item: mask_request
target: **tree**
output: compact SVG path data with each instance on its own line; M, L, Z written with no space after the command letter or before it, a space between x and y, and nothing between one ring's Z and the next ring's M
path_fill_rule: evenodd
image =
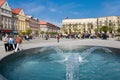
M43 34L46 32L42 31L40 33L42 34L42 39L44 37Z
M39 31L37 29L35 32L36 37L37 36L39 36Z
M104 34L102 34L102 38L105 39L107 39L107 34L106 34L109 29L108 26L102 26L101 29L102 32L103 30Z
M103 31L105 33L107 33L108 29L109 30L108 26L103 26L101 27L101 31Z
M119 29L118 27L117 32L120 33L120 28Z
M21 32L21 35L25 35L27 33L25 32Z
M43 35L45 32L43 31L39 32Z
M118 28L117 31L118 33L115 35L118 36L118 40L120 40L120 28Z
M28 28L26 31L26 34L29 35L32 33L32 29Z

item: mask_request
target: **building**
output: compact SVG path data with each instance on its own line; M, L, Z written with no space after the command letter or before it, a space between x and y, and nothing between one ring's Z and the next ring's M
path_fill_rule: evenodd
M98 28L100 28L102 26L107 26L112 29L112 33L116 33L117 29L120 28L120 17L118 16L110 16L106 17L102 17L98 18Z
M35 18L32 17L32 15L29 19L30 24L29 22L30 27L32 30L32 35L37 36L39 35L40 29L39 19Z
M0 34L3 35L8 34L12 34L12 24L11 26L12 18L12 12L11 8L6 0L0 0Z
M48 32L59 32L60 30L61 29L57 26L51 23L43 21L41 21L39 22L41 31Z
M16 8L14 9L13 9L16 15L17 15L18 21L18 31L21 32L26 32L26 17L24 12L22 8Z
M17 34L18 32L18 18L16 12L15 13L14 9L12 9L12 29L14 34Z
M26 19L25 24L27 29L30 28L30 23L29 19L32 17L30 15L29 17L26 13Z
M96 18L92 18L78 19L64 19L62 22L62 34L78 33L82 33L86 32L91 33L95 33L95 31L97 28L99 33L100 32L99 29L103 26L107 26L112 29L112 32L115 33L116 33L117 30L120 26L120 17L116 16L110 16L106 17L102 17Z

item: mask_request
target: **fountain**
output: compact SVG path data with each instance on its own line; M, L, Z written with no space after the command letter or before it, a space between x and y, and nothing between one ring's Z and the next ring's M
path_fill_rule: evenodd
M114 79L119 80L120 76L119 71L120 73L120 67L119 69L120 63L120 55L118 54L120 49L117 49L100 47L84 46L85 47L76 48L72 48L72 50L66 49L63 47L51 47L39 48L31 49L20 52L17 52L20 54L13 54L6 57L0 61L0 74L9 80L112 80Z
M68 58L66 66L66 80L79 80L79 54L71 54Z

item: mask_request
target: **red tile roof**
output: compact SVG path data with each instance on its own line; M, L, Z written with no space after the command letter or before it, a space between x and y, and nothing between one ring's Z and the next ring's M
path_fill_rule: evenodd
M15 8L17 9L12 9L12 12L15 14L19 14L22 9L23 8Z
M0 0L0 7L7 1L5 0Z
M44 25L46 25L48 23L44 21L40 21L39 24Z

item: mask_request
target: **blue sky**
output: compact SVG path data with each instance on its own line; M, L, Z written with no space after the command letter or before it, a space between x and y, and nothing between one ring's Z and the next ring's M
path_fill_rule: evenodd
M23 8L23 9L25 13L41 20L43 20L49 22L50 22L57 25L61 27L62 23L62 20L66 17L68 16L68 18L94 18L104 16L120 16L120 0L8 0L9 5L13 8Z

